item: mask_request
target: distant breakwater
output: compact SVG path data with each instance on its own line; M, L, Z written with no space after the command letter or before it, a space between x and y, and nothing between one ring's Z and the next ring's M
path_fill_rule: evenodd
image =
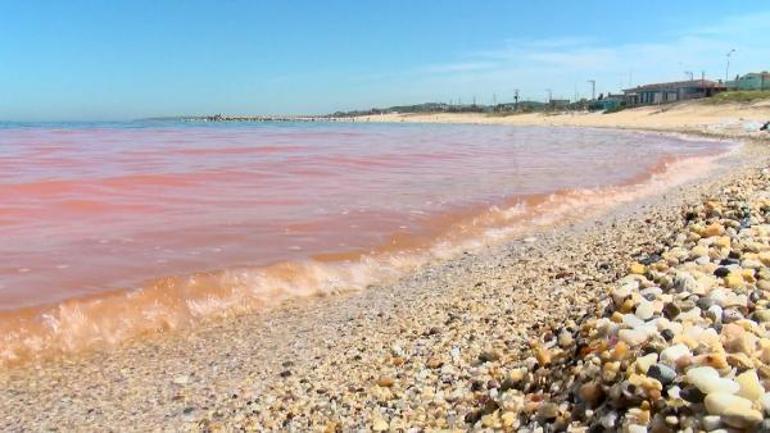
M328 115L230 115L217 114L213 115L191 116L157 117L139 119L143 121L172 121L195 122L297 122L336 121L344 120L349 121L356 121L355 116L345 116L326 114Z
M177 118L178 120L196 122L194 121L207 122L310 122L326 120L331 120L331 118L324 116L288 116L266 115L247 116L237 115L229 115L215 114L217 115L195 116L189 116Z

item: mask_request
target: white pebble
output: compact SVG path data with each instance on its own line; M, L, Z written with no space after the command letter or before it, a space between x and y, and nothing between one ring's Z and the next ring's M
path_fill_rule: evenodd
M719 415L723 415L729 411L744 410L751 410L753 404L748 400L728 393L720 392L714 392L707 395L704 401L706 408L710 414Z
M737 376L735 380L739 385L740 389L736 394L751 401L759 400L764 395L764 389L758 378L756 371L752 369L744 372Z
M663 350L660 355L660 358L662 362L672 365L675 365L676 361L682 357L691 355L690 349L685 345L680 343L669 347Z
M704 429L708 431L715 430L721 426L721 420L720 416L716 415L707 415L702 418L701 424Z
M618 334L619 339L623 341L630 346L636 346L641 344L645 342L648 338L647 333L638 330L630 329L621 329Z
M737 383L732 380L720 377L718 372L712 367L705 366L692 368L687 371L686 376L688 382L696 386L703 393L708 394L718 392L725 394L733 394L737 393L740 387Z
M653 316L655 311L652 303L648 301L641 301L637 307L635 313L636 317L644 321L649 320Z

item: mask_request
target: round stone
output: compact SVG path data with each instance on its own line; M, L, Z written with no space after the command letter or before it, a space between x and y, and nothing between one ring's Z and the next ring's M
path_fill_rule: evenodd
M664 386L672 382L676 377L676 371L670 367L661 363L652 365L648 370L646 374L650 377L659 381Z

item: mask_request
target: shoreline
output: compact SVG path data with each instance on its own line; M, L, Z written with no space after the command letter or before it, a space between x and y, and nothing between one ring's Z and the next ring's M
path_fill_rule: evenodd
M666 188L683 181L737 150L741 146L733 141L693 138L679 134L652 132L606 132L586 128L586 133L598 140L618 136L654 145L659 140L674 141L684 149L691 139L701 150L689 152L670 152L627 168L632 172L599 186L567 184L532 194L501 195L491 204L463 207L434 215L430 236L424 231L397 245L388 240L375 245L364 255L345 256L345 251L318 256L310 255L307 261L283 261L232 268L223 267L192 273L171 274L149 278L134 289L116 289L34 306L0 312L0 333L6 334L0 341L0 368L11 368L28 363L40 363L75 355L119 348L126 342L139 341L154 333L184 333L204 322L234 315L265 313L289 298L312 298L346 292L360 292L369 284L383 285L402 277L427 263L454 256L464 249L474 250L480 245L504 242L514 237L526 237L527 231L542 226L555 227L554 222L570 214L595 214L661 188ZM583 130L572 127L567 135L541 127L527 128L566 137L584 134ZM237 283L241 275L248 275L252 285L243 287ZM206 290L197 290L197 284L188 285L190 280L201 281ZM200 309L201 304L209 310L195 315ZM479 127L479 135L486 134L484 127Z
M125 429L151 430L153 426L169 430L204 431L217 425L241 425L261 431L334 431L338 427L347 432L355 419L362 428L372 428L381 417L372 414L386 402L432 402L436 397L426 400L397 386L413 378L413 388L420 384L420 375L444 347L438 362L448 366L447 353L454 359L454 347L461 347L457 370L463 371L498 338L486 335L497 331L484 328L489 321L504 323L511 337L501 345L511 360L523 353L536 328L571 315L575 321L590 311L590 298L608 287L632 257L620 240L644 250L677 225L678 204L697 201L703 191L714 191L731 180L712 173L710 178L691 181L659 196L621 204L596 220L592 217L571 227L550 229L536 236L536 242L517 240L460 257L431 264L389 286L327 298L289 301L276 310L207 323L183 335L161 336L111 352L99 352L66 359L54 364L32 365L0 373L0 406L7 415L0 424L12 431L58 426L67 430ZM768 153L751 141L733 159L734 170L751 172L764 163ZM461 338L469 328L480 336L448 347L445 335ZM350 394L372 404L354 410L354 402L344 403ZM556 283L562 286L558 292L542 293L534 289ZM463 416L457 409L455 428L465 428ZM334 419L342 404L354 412ZM417 413L412 405L413 420L430 415ZM265 424L274 416L282 416L275 425ZM547 320L532 313L539 310L547 313ZM90 389L88 395L79 395L75 389ZM601 272L591 268L602 261ZM586 245L592 244L599 250L592 252ZM763 156L749 162L751 154ZM585 254L598 255L587 261ZM754 168L735 168L745 164Z
M367 115L348 118L340 118L335 121L362 123L398 123L481 124L523 126L573 127L583 127L673 133L705 137L729 139L754 139L765 140L770 139L770 133L759 131L759 127L770 119L770 100L747 104L730 103L718 104L709 104L707 100L696 100L665 105L644 106L627 109L612 113L590 112L528 113L502 115L479 113L393 113L378 115Z

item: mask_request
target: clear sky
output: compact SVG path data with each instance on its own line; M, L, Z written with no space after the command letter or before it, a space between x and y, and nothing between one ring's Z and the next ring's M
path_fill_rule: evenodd
M729 75L770 68L770 1L491 1L414 0L202 1L191 0L69 1L0 0L0 120L99 120L185 114L323 113L338 110L430 101L491 102L494 94L498 102L510 100L516 87L525 98L543 100L549 87L555 97L590 96L589 78L597 80L597 94L649 81L686 79L685 70L712 78L724 78L727 52L734 48Z

